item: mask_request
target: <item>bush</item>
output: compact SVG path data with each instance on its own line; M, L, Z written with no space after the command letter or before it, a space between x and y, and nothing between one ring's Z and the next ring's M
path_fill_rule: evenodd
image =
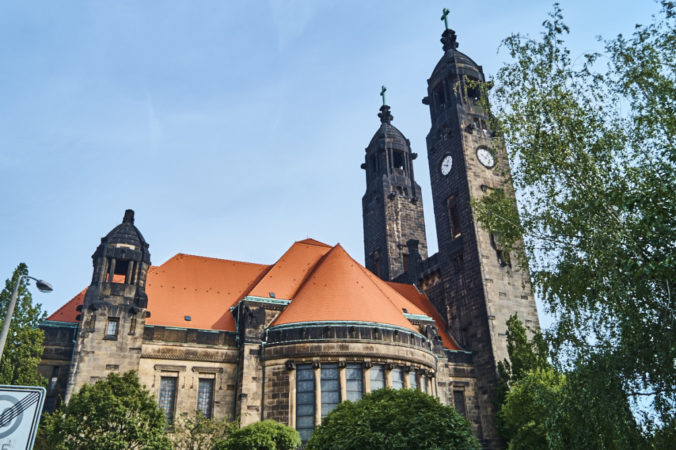
M300 436L295 429L272 420L265 420L260 422L254 423L234 431L228 438L219 442L214 448L218 450L290 450L298 448L301 444Z
M188 414L184 413L179 416L176 421L172 438L175 450L200 450L213 449L217 443L226 439L234 431L238 429L237 422L229 422L225 419L214 419L206 418L201 412L197 411L193 414Z
M435 398L416 390L404 389L400 390L382 389L366 395L359 402L344 401L322 420L322 424L315 430L307 445L307 449L480 449L479 442L472 434L470 424L451 407L443 405Z

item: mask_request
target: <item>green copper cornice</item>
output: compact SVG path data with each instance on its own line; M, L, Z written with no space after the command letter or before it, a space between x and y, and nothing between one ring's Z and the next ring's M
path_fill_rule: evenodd
M407 319L411 320L428 321L434 322L434 319L429 316L425 315L417 314L404 313L404 315Z

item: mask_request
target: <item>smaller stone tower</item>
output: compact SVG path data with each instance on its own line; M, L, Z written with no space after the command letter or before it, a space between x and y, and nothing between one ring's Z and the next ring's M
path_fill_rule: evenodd
M414 177L413 160L418 156L411 151L409 140L396 128L390 124L393 118L385 101L383 87L383 104L378 115L381 121L381 125L374 135L366 149L365 163L360 166L366 171L366 192L362 199L365 249L365 264L368 269L384 280L408 278L405 274L411 273L410 267L417 267L420 259L427 259L427 248L421 190Z
M123 221L104 237L93 255L93 276L84 298L66 393L66 402L83 384L93 382L106 376L110 371L123 372L138 368L145 320L149 315L147 311L147 296L145 290L147 272L151 264L148 245L139 231L134 225L134 210L126 210Z

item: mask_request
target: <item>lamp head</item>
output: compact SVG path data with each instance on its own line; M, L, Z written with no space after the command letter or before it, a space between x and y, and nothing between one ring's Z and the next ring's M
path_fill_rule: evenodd
M47 282L43 280L36 280L36 287L42 292L49 292L53 291L53 288L50 283Z

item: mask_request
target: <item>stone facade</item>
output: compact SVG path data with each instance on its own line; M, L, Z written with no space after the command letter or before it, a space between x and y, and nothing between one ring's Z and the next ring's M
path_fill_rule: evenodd
M214 379L210 413L216 418L239 419L243 425L266 419L272 419L292 426L296 425L296 367L305 364L312 365L315 375L315 403L314 426L320 425L322 416L321 380L323 366L336 364L340 374L340 399L347 398L345 369L349 365L358 365L362 371L363 394L371 391L371 369L382 366L384 386L393 387L392 371L403 374L402 387L420 389L437 396L446 404L454 405L470 420L477 435L481 436L481 424L472 354L465 351L451 351L442 346L434 325L428 320L417 321L418 333L377 324L345 323L290 326L268 326L283 309L283 304L255 299L244 299L232 312L238 324L237 333L145 325L139 352L134 349L119 349L119 343L105 338L104 320L90 328L63 323L46 323L43 327L47 333L47 343L41 367L42 374L47 374L59 367L59 376L50 383L48 394L50 410L66 397L66 388L75 393L84 383L90 383L112 372L135 369L141 381L159 401L162 378L174 378L176 382L171 417L196 411L198 380ZM87 347L97 349L86 356L74 350L85 339L97 342ZM76 330L86 335L73 340Z

